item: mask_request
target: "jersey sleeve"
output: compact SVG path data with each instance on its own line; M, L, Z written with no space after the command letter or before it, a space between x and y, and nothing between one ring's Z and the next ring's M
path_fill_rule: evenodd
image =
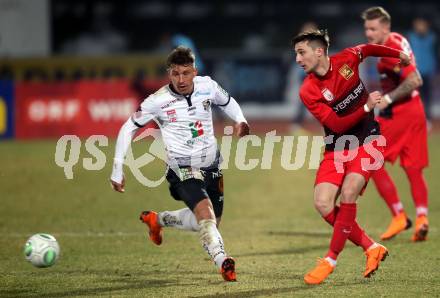
M213 104L220 106L225 106L229 104L231 97L228 92L221 87L216 81L212 80L212 87L213 97L212 102L213 100Z
M363 44L349 49L353 52L360 54L361 60L369 56L377 57L381 57L380 63L384 69L390 72L393 72L400 76L403 81L411 72L416 71L416 67L414 61L414 57L412 51L408 42L405 38L401 40L395 40L388 42L386 46L382 45L370 44ZM402 51L409 55L412 59L412 63L408 66L404 66L400 64L400 53Z
M390 47L398 50L402 51L411 57L411 62L408 66L403 66L399 64L399 60L395 59L385 58L383 60L384 65L388 66L395 71L395 72L400 74L400 77L402 81L411 73L417 70L413 53L412 52L411 48L408 41L404 38L402 40L398 41L397 40L390 44Z
M357 56L361 63L366 57L386 57L395 58L399 61L400 55L401 49L394 48L382 45L370 44L360 44L360 45L350 48L345 49L344 52L349 52Z
M215 81L211 79L212 87L211 85L213 96L212 102L223 110L229 118L233 120L237 123L243 122L247 122L239 105L234 98L229 95L227 91L226 91Z
M115 153L112 171L111 176L111 180L118 183L121 183L123 179L123 165L126 153L131 143L133 137L136 131L140 128L132 122L129 118L122 126L118 134L115 149Z
M322 125L331 113L332 109L323 103L321 102L322 98L321 94L314 90L310 84L304 83L300 90L300 98L303 103L313 116L314 116Z
M359 64L362 62L365 57L364 57L362 52L360 48L356 47L351 47L353 48L348 48L344 49L341 53L350 56Z
M131 120L137 127L141 127L145 126L148 122L152 121L157 115L158 109L155 104L154 100L154 96L150 96L144 100L140 105L136 112L131 116Z
M123 179L123 163L128 149L131 143L132 139L136 132L139 128L145 126L149 122L154 119L157 113L153 98L155 96L150 96L141 103L138 109L122 126L118 134L117 140L116 142L115 153L112 172L111 176L111 180L118 183L121 183Z

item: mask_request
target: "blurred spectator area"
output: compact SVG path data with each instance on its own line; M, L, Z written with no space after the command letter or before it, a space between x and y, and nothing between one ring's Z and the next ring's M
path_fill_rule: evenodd
M71 81L85 79L96 79L127 78L131 79L140 78L159 78L163 76L165 72L164 65L165 57L158 55L123 55L119 56L88 57L82 56L58 56L42 58L0 58L0 79L11 79L21 81L57 81L64 80Z
M435 33L440 27L440 5L435 1L422 0L418 1L357 1L353 2L339 1L265 1L261 0L247 1L217 0L213 1L171 0L92 1L88 0L42 0L47 4L50 41L49 52L45 55L14 56L14 51L10 50L7 55L0 55L0 79L11 79L15 81L69 81L103 79L130 79L141 97L152 92L166 81L164 63L167 52L163 50L164 37L176 34L184 34L193 40L205 65L204 75L210 75L240 101L247 115L252 117L293 119L295 108L285 95L286 86L293 83L287 81L288 68L294 63L294 54L291 48L291 40L305 21L315 21L320 28L328 28L331 40L331 53L365 41L360 13L369 6L382 5L392 14L392 30L407 34L414 16L424 16L430 20ZM378 78L373 58L362 65L362 75L371 90L378 88ZM0 15L12 15L21 8L35 2L24 0L0 0ZM440 94L438 70L433 82L433 115L440 116ZM34 7L21 11L36 11ZM150 82L146 92L145 82ZM7 14L8 9L14 13Z
M54 52L60 52L66 44L95 27L96 19L106 23L102 29L106 30L110 28L126 37L127 47L130 51L143 51L155 49L160 36L167 32L181 32L190 35L201 49L240 48L247 42L260 38L270 48L287 48L292 36L306 20L314 20L321 26L328 28L335 47L343 47L364 40L362 33L362 25L359 15L364 9L374 5L383 5L393 15L393 30L406 31L415 15L425 15L433 20L433 27L440 28L440 8L438 2L425 0L417 1L404 0L400 1L328 1L322 0L312 1L291 1L287 0L273 1L262 0L244 1L217 0L213 1L173 0L92 1L84 0L71 1L67 0L51 1L52 29L52 37Z
M18 82L68 82L94 80L130 80L140 99L154 92L168 81L164 67L165 56L157 55L128 55L121 56L88 57L78 56L58 56L43 58L18 58L0 59L0 79L12 80ZM208 74L215 78L230 94L246 105L250 114L258 118L261 114L261 106L265 106L267 116L280 116L289 117L292 109L287 109L284 105L284 90L286 82L286 62L281 52L274 52L245 54L237 50L221 50L220 52L214 51L207 52L204 58Z

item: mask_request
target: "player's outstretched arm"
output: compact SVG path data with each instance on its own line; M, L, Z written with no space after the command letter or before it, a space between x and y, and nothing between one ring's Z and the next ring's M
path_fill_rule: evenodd
M399 59L400 57L400 62L403 66L407 66L411 64L411 57L404 52L402 52L404 51L400 52Z
M389 47L381 45L373 44L363 44L357 46L355 48L360 56L361 60L365 59L367 57L384 57L397 58L401 60L401 64L405 66L410 65L411 61L410 57L405 53L399 50Z
M116 191L123 193L125 190L125 180L123 172L123 164L126 153L129 147L133 137L136 132L138 128L130 117L124 124L121 128L119 132L116 144L115 154L112 171L110 179L111 187Z
M121 183L118 183L110 179L111 186L113 189L114 190L118 192L124 193L125 191L125 179L123 176Z

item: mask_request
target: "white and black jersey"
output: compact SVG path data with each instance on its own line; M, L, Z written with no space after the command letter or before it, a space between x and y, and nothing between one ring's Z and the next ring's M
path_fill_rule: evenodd
M214 132L211 105L218 105L235 123L246 122L238 103L216 82L207 76L195 76L194 81L194 89L191 95L183 96L173 91L171 85L164 86L144 100L138 109L122 127L119 133L116 148L115 163L122 163L131 140L136 130L144 126L151 121L156 121L159 125L167 152L168 164L182 166L194 166L194 160L203 160L207 157L217 156L217 144ZM122 173L117 173L117 176L122 178Z

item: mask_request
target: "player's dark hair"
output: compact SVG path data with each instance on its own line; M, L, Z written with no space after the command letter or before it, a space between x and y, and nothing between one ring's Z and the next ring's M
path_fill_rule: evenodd
M294 48L296 44L304 41L308 41L308 42L313 49L320 47L324 49L325 53L327 54L330 43L330 41L327 30L325 29L323 30L319 30L305 31L300 33L294 37L292 43L292 44Z
M173 50L167 57L166 66L168 70L172 65L195 65L195 56L191 49L186 47L180 46L179 46Z
M378 6L374 7L372 7L367 9L361 14L361 18L364 20L372 20L379 19L380 22L390 24L391 22L391 17L389 13L382 7Z

